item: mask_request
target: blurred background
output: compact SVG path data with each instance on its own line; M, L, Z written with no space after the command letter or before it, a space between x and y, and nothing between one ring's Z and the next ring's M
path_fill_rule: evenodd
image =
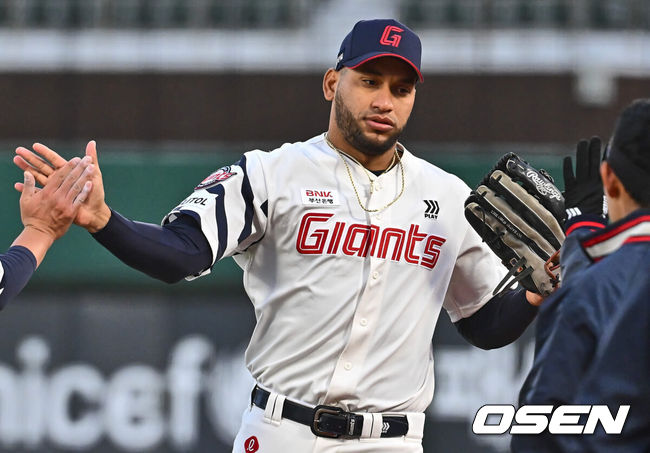
M639 0L0 0L0 202L3 207L0 249L5 250L21 228L17 194L11 187L22 173L10 163L15 147L43 141L67 157L81 154L88 139L96 139L109 205L130 218L156 223L214 169L235 162L244 151L256 148L270 150L285 142L305 140L326 130L329 107L321 92L322 74L334 63L341 40L359 18L397 17L422 37L425 84L418 86L416 108L402 141L410 150L475 185L500 155L513 150L538 167L549 169L561 186L561 156L571 154L576 140L597 134L606 139L620 110L633 99L650 94L650 2ZM0 316L0 452L228 452L252 384L243 363L243 354L255 316L241 285L241 272L230 259L217 264L208 277L170 286L144 277L117 261L85 232L74 226L52 249L25 291ZM424 451L507 452L509 437L471 435L471 421L482 404L515 404L520 384L530 365L532 328L515 344L489 353L466 345L443 313L434 340L437 391L428 413Z

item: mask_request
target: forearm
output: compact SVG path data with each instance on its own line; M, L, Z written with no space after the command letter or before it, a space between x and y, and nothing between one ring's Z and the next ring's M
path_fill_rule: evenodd
M51 247L54 241L54 237L51 235L32 227L26 226L12 244L12 246L21 246L29 250L33 255L36 261L36 268L41 263L50 247Z
M158 225L132 221L123 217L118 213L112 210L112 215L104 228L93 234L94 238L124 263L152 277L168 283L174 283L188 276L198 274L212 265L212 254L209 244L203 235L198 225L192 224L193 220L187 220L171 223L162 227Z
M527 327L533 320L537 314L538 309L530 304L526 298L526 291L522 290L510 291L492 298L479 310L471 316L460 320L455 323L456 328L468 342L482 349L492 349L501 347L511 343L521 336Z
M25 287L37 266L36 259L31 251L24 247L19 245L14 245L4 254L0 254L0 263L2 267L0 274L0 310Z

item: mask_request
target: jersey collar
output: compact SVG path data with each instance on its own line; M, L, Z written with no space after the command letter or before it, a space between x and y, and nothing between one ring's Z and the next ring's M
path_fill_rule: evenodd
M650 209L639 209L624 218L589 236L582 240L581 244L588 256L594 261L598 261L617 250L624 245L629 243L650 242Z

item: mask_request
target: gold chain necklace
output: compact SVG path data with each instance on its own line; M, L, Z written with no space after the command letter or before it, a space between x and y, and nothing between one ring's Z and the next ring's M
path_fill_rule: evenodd
M337 148L330 140L326 133L324 136L325 140L329 147L337 152L344 164L359 205L365 212L380 212L392 205L402 196L405 186L405 181L404 166L396 147L391 164L378 176L381 176L390 170L395 162L397 160L401 173L401 189L398 195L390 202L384 206L378 209L370 209L363 205L356 186L353 179L350 168L346 161L345 156L351 159L359 165L360 165L366 174L370 182L370 192L373 193L374 187L374 181L370 176L368 170L356 159L352 156L346 154Z

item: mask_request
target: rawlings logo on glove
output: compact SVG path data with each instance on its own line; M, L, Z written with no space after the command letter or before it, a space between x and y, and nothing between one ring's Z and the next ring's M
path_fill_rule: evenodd
M560 201L562 200L562 195L552 182L546 180L542 180L538 174L535 170L532 169L527 171L526 176L532 180L536 187L539 193L550 198Z
M557 258L557 253L563 242L565 237L561 226L565 216L564 199L560 191L556 188L550 175L542 170L537 170L512 152L503 156L465 202L465 215L470 224L510 271L494 291L495 294L517 282L528 290L545 296L551 293L559 284L559 266L546 265Z

